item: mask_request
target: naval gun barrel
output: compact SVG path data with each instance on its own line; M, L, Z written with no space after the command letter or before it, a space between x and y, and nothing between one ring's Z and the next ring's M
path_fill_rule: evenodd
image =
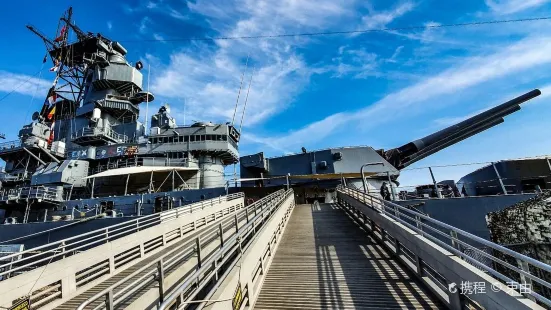
M520 110L520 104L539 96L541 92L538 88L518 97L463 121L422 138L408 143L400 147L385 152L386 159L398 169L402 169L434 153L497 125L504 122L504 117Z

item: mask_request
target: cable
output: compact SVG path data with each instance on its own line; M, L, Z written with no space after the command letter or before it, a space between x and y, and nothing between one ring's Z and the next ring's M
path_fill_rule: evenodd
M48 263L41 272L37 279L29 291L27 295L29 299L29 305L30 307L32 303L31 301L32 295L32 291L45 271L49 265L52 261L55 256L55 251L59 249L63 244L64 243L60 243L57 248L54 249L54 254L50 259Z
M382 32L406 30L420 30L438 28L463 27L470 26L490 25L494 24L515 23L536 21L551 20L551 16L547 17L541 17L516 19L485 21L462 23L455 23L435 25L411 26L367 29L361 30L337 31L317 32L305 33L283 34L264 35L244 36L226 36L207 38L185 38L163 39L151 39L129 40L122 40L119 42L160 42L183 41L203 41L226 40L255 39L267 39L292 37L315 36L333 35L352 34L358 34L374 32Z
M37 83L30 102L25 115L25 121L24 119L25 124L27 122L27 118L33 103L35 98L36 92L38 91L39 85L38 83ZM39 71L38 78L40 80L43 70L45 63L46 62L43 62Z

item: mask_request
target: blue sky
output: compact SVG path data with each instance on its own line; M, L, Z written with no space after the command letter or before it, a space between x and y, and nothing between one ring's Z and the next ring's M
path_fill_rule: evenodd
M24 27L29 22L53 37L59 16L71 4L74 8L74 20L84 30L98 32L121 42L129 51L128 60L133 62L139 59L151 67L150 88L157 98L150 110L166 102L170 104L179 124L183 124L185 101L186 123L196 120L225 121L231 119L245 62L250 54L249 66L244 83L245 87L254 67L254 74L244 122L241 155L262 151L271 156L300 151L302 145L311 150L336 146L365 145L386 149L396 147L449 125L469 115L505 101L535 88L540 88L544 94L523 107L521 111L506 118L505 123L421 161L414 166L423 166L485 161L550 154L551 137L548 133L551 116L551 22L545 21L453 28L429 28L412 31L391 31L376 33L252 40L183 41L155 42L146 40L197 37L254 35L432 25L488 20L551 16L551 0L482 0L448 1L426 0L377 1L353 0L254 0L208 1L201 0L65 1L11 1L4 4L4 20L1 31L6 48L0 50L0 97L40 70L44 49L43 44ZM0 127L9 139L16 139L19 128L43 102L46 89L53 79L47 62L42 73L1 102L5 117ZM478 166L435 169L438 179L458 178ZM417 171L403 173L402 184L428 182L429 173ZM242 92L240 110L246 96Z

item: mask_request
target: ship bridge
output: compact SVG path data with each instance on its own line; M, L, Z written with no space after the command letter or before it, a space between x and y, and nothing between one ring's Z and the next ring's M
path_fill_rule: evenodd
M243 193L233 194L134 219L104 228L3 256L0 264L0 306L7 308L30 304L31 309L317 309L542 309L550 307L548 278L551 266L411 210L355 189L339 186L333 196L326 199L326 203L296 204L293 189L282 189L252 203L247 203Z

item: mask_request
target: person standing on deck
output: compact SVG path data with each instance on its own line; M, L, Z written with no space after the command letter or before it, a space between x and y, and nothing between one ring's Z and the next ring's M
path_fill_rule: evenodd
M383 182L382 187L381 185L380 193L383 199L388 201L392 200L390 198L390 192L387 185L387 182Z

